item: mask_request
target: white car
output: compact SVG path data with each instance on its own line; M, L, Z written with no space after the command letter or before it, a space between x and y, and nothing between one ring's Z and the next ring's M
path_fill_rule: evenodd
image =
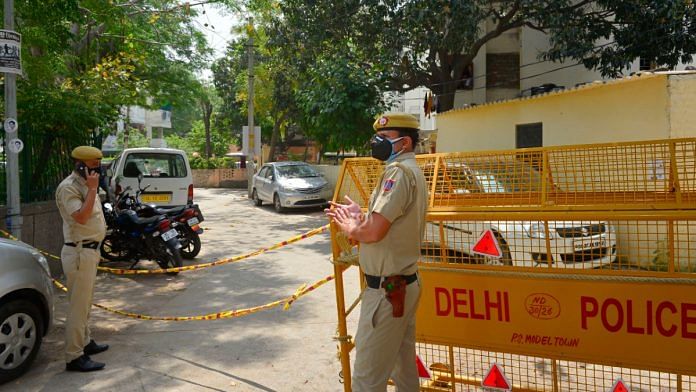
M548 221L548 228L543 221L482 221L431 221L427 225L423 249L424 255L435 257L445 255L447 261L452 262L521 266L525 267L546 266L551 262L554 267L588 269L608 265L616 259L616 235L613 227L608 221ZM467 162L445 163L439 180L443 185L437 190L445 199L449 193L453 199L476 193L484 203L489 196L507 197L517 192L521 194L541 192L541 175L528 163L509 157L492 162L481 159L473 159ZM481 244L484 248L488 244L490 252L481 252L476 246L488 229L492 235L487 244Z
M40 349L43 339L52 326L54 310L54 296L49 267L46 258L36 249L24 243L0 238L0 384L16 379L28 370Z
M131 195L138 189L138 175L143 174L142 188L149 186L140 198L143 203L161 206L182 206L192 203L194 190L192 173L186 153L181 150L165 148L132 148L123 150L113 161L108 170L107 175L110 189L117 194L127 187L132 188Z

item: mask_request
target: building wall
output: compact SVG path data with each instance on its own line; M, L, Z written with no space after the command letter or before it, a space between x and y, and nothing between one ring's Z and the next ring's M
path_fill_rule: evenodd
M21 213L23 218L22 231L22 241L39 249L48 252L53 255L59 255L63 246L62 221L55 201L21 204ZM62 273L62 266L59 260L51 257L47 257L52 277L59 277ZM0 216L6 216L6 206L0 206ZM6 230L5 221L0 219L0 229Z
M543 126L543 146L659 139L670 137L670 112L667 84L667 75L651 75L642 80L618 83L575 91L548 95L453 111L438 116L438 131L437 152L445 152L491 150L516 148L516 125L541 122ZM689 101L685 100L681 105L686 105ZM682 121L688 122L688 117Z
M669 109L670 123L670 138L692 137L696 136L696 74L688 75L670 75L669 80L669 99L670 105Z

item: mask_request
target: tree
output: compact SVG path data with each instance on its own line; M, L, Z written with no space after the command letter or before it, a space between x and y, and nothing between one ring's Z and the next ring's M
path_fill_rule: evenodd
M578 0L498 0L446 1L442 0L386 1L359 2L348 0L318 0L311 2L299 0L287 0L280 3L282 15L275 20L279 33L300 56L308 68L317 57L330 55L350 58L356 63L363 62L382 74L380 89L404 91L420 86L428 86L438 95L443 111L453 107L455 93L460 77L486 43L507 31L523 27L535 29L549 34L552 47L542 57L552 60L575 59L588 67L598 69L606 76L618 76L635 57L654 59L657 63L673 66L680 60L688 63L696 51L696 6L693 0L604 0L598 1ZM598 40L610 40L610 44L598 45Z
M146 106L149 98L155 109L169 102L174 108L194 106L197 81L193 73L206 63L209 52L203 35L193 24L192 18L196 13L196 7L176 0L109 0L15 0L16 28L22 35L22 63L25 76L18 79L17 107L22 126L19 131L27 142L25 157L21 163L24 175L31 171L30 180L34 188L55 186L70 165L69 150L77 144L98 143L102 134L113 126L121 106L135 104ZM231 3L231 1L203 1L198 3Z
M338 151L354 149L363 150L372 134L372 126L375 116L385 108L381 93L375 86L375 80L369 68L363 68L347 59L340 57L326 56L316 60L313 68L307 70L307 78L297 93L299 105L303 112L303 123L309 136L321 144L323 150L328 149Z

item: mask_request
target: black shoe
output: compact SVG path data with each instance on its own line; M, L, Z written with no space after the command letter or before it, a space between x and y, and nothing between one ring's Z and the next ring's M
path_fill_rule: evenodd
M97 344L94 340L90 340L89 345L85 346L83 351L85 355L89 356L90 355L94 355L105 351L109 349L109 345L105 344Z
M70 362L66 363L66 371L72 371L87 372L100 370L105 367L105 363L98 362L92 361L87 355L83 355L75 359Z

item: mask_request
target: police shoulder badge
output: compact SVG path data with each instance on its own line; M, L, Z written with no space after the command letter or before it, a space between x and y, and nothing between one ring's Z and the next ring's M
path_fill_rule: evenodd
M388 179L385 183L383 189L384 192L390 191L393 187L396 181L397 180L392 179Z

